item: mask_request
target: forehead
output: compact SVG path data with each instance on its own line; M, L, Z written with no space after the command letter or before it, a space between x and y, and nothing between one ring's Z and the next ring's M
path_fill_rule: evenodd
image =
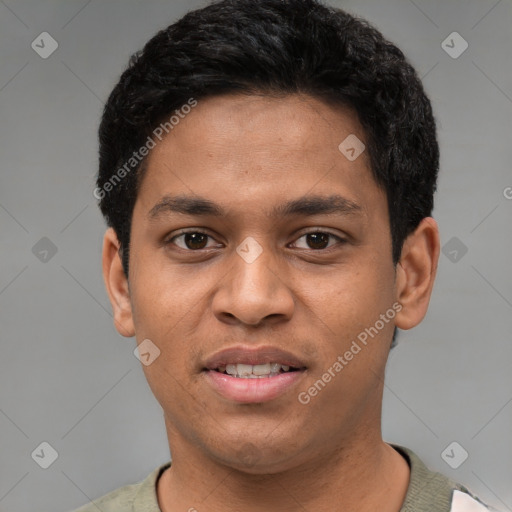
M328 104L320 99L302 94L279 96L228 94L201 99L195 108L179 119L174 115L175 121L179 121L153 152L154 156L171 145L173 141L187 147L200 149L203 144L213 147L226 141L231 143L235 140L240 143L249 143L255 147L263 144L271 148L275 146L299 149L303 152L311 150L324 150L330 147L336 149L345 136L355 134L360 140L364 140L365 136L355 111L351 108L340 105ZM237 146L232 144L230 150L236 152Z
M364 149L365 135L356 114L348 108L330 105L319 99L304 95L291 95L279 97L236 95L223 95L200 100L195 108L181 119L148 155L139 195L146 202L155 201L165 193L184 193L208 197L233 203L239 199L248 205L259 201L302 196L313 190L317 194L331 194L334 188L348 199L364 205L371 197L362 200L361 196L381 193L370 172L370 159L365 149L356 159L347 158L346 147L360 143L356 150Z

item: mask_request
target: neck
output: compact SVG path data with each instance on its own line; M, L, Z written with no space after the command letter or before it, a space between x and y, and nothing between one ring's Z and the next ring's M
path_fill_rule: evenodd
M379 436L354 436L339 443L339 448L294 464L289 464L289 468L273 474L252 474L234 469L213 461L192 443L173 443L173 460L171 468L162 475L158 485L158 498L163 512L182 510L218 512L226 511L226 503L230 503L230 509L248 512L259 512L273 510L284 512L300 510L331 510L367 512L378 510L382 512L398 512L405 498L409 480L409 468L402 456L382 440Z

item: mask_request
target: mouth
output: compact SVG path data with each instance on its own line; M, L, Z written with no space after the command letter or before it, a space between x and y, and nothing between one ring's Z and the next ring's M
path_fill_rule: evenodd
M270 363L258 364L254 365L241 363L235 364L228 364L214 369L212 370L225 375L229 375L236 378L251 379L272 378L284 373L299 371L302 369L275 362Z
M282 395L296 385L304 375L307 369L306 365L295 356L287 352L270 347L254 348L240 346L219 352L207 361L206 365L202 370L208 384L217 394L231 402L244 403L258 403L267 402Z

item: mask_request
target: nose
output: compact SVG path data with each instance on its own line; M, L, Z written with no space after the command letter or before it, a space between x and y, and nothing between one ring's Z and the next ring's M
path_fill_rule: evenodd
M293 314L295 305L292 292L286 283L286 276L279 272L279 267L271 256L268 250L264 250L258 258L251 262L246 261L237 253L233 253L233 264L230 271L223 279L213 299L212 305L215 316L222 322L232 324L243 324L253 326L264 324L272 325L289 320Z

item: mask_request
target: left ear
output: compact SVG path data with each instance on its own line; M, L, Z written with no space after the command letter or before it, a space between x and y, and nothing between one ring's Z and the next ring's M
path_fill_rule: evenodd
M414 232L406 238L403 246L400 260L397 265L396 276L396 299L402 306L402 310L395 316L395 323L398 328L406 330L416 326L421 322L426 314L437 270L440 248L439 230L436 222L431 216L422 220Z

